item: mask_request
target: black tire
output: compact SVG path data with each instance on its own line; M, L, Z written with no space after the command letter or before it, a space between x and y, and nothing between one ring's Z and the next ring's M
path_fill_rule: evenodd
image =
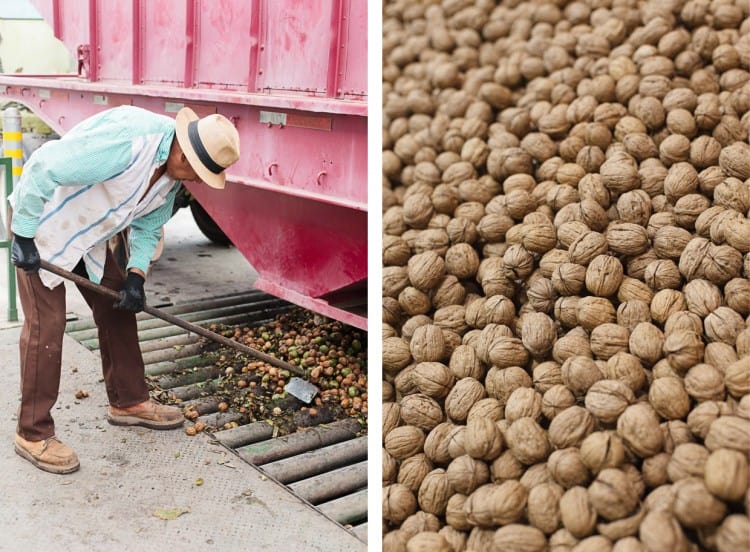
M211 241L216 244L226 246L232 245L231 241L197 201L193 200L190 203L191 212L198 227L205 236Z

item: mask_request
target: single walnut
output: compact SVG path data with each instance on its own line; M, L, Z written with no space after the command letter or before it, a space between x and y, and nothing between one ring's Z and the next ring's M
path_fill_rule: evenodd
M486 396L486 391L484 386L473 377L465 377L457 381L446 397L445 402L445 412L450 419L459 422L463 422L467 419L469 412L473 406L475 404Z
M745 328L745 322L741 315L730 308L721 306L717 308L707 316L704 321L705 334L710 341L718 341L733 345L736 343L738 336Z
M745 278L734 278L724 285L726 305L743 316L750 314L750 281Z
M433 251L425 251L410 258L407 264L407 271L410 282L415 287L424 291L428 291L439 283L442 279L445 273L445 261Z
M673 515L671 511L651 509L644 518L639 529L639 538L646 550L678 550L687 551L689 547L687 539L678 521Z
M596 382L602 379L603 375L593 359L579 355L570 357L564 361L561 367L561 373L563 384L577 396L581 396L585 395L587 390Z
M383 340L382 360L383 370L388 374L393 375L397 374L400 370L407 366L411 360L411 355L409 345L404 339L397 337L390 337Z
M709 492L702 478L692 477L684 480L677 486L674 505L674 514L683 526L690 528L696 528L716 525L723 519L726 513L726 505Z
M418 493L417 498L419 506L423 511L439 516L443 515L449 498L452 492L448 477L444 469L437 468L427 474L422 481Z
M589 501L600 516L610 521L626 517L634 511L639 501L639 497L625 472L615 468L606 468L599 473L588 489Z
M488 484L480 487L469 496L464 505L464 510L470 523L482 527L490 527L510 524L519 520L523 514L525 508L528 495L526 488L517 481L506 481L500 484Z
M526 387L520 387L512 392L505 406L505 418L511 423L520 418L525 417L530 417L538 421L541 417L542 413L542 395L533 389Z
M422 394L412 394L402 398L401 403L401 418L406 425L413 425L425 431L430 431L439 423L443 420L443 413L441 407L434 399Z
M742 453L736 450L719 448L709 455L705 463L704 481L707 489L714 495L728 502L735 502L741 500L747 491L750 484L750 470L747 457Z
M608 242L604 235L598 232L589 231L582 234L569 245L568 252L570 262L585 266L598 255L602 255L607 253Z
M661 417L668 420L675 419L683 419L688 413L690 409L690 398L685 389L681 378L669 377L662 377L653 380L650 387L648 396L649 402Z
M637 299L624 301L618 306L617 313L617 324L626 328L632 332L639 323L644 322L649 322L651 319L649 303Z
M483 398L472 405L467 416L467 422L476 417L483 417L494 421L498 421L504 418L504 407L497 399L491 398Z
M667 472L667 467L671 458L670 453L663 452L644 460L642 467L643 479L647 487L654 488L667 484L669 480Z
M586 269L585 280L586 288L593 294L602 297L606 297L614 295L617 291L623 278L624 270L619 260L615 257L607 255L599 255L593 258Z
M612 224L607 228L606 239L610 249L616 253L633 256L645 252L649 246L649 240L647 231L644 227L633 223L622 222Z
M602 297L587 296L580 299L577 304L576 315L579 324L588 330L592 330L597 326L602 324L615 322L616 318L616 313L615 308L609 300Z
M560 500L560 507L563 526L576 538L582 538L592 534L596 525L597 513L590 501L586 487L575 486L567 490Z
M704 358L705 362L721 370L722 367L726 367L738 360L738 357L735 349L727 344L719 342L708 343L705 349ZM726 373L726 369L724 369L724 373Z
M598 473L602 470L608 468L615 468L620 466L625 462L626 456L626 450L619 436L615 433L611 431L599 431L590 434L582 442L580 448L581 459L586 466L593 473Z
M417 492L424 478L433 468L433 466L429 459L423 454L417 454L403 460L398 468L398 483L406 485L412 492Z
M464 434L464 448L470 457L482 460L489 461L493 460L499 456L502 450L503 440L500 431L493 420L485 418L475 417L467 423L466 430Z
M656 254L660 257L670 259L674 261L679 261L681 255L687 245L692 238L692 234L684 228L680 228L676 226L665 226L657 229L651 238L653 243L653 248ZM670 213L670 218L675 218Z
M653 261L647 265L644 274L644 280L653 290L671 289L675 289L679 288L682 282L682 277L676 264L672 260L661 259Z
M618 353L607 361L606 368L606 378L619 380L625 383L631 390L636 391L640 390L646 383L646 376L643 367L638 358L631 354L627 353Z
M638 167L636 160L630 155L624 152L618 152L607 159L600 168L600 172L603 184L612 192L616 194L620 194L637 188L639 184Z
M684 373L691 367L701 362L704 350L704 344L700 336L693 331L685 330L675 330L667 335L663 348L664 353L671 367L680 374Z
M547 434L533 418L525 417L512 422L506 433L506 439L508 447L519 462L526 465L532 465L545 459L549 453L549 443L547 438Z
M709 245L707 253L704 259L703 268L707 279L718 285L722 285L730 280L739 276L743 261L741 253L734 248L728 245L713 246Z
M727 389L731 395L737 398L741 398L746 395L750 394L750 357L746 356L733 362L726 367L724 377L724 381Z
M455 383L455 379L449 370L444 364L437 362L423 362L417 364L414 369L412 376L412 382L420 392L434 398L444 398L452 388Z
M455 276L460 279L472 278L476 274L479 264L479 257L475 249L469 243L457 243L449 248L445 254L445 267L447 273Z
M709 455L709 451L704 447L696 443L689 442L677 445L674 449L670 460L667 466L667 474L671 482L675 483L680 480L690 477L704 477L706 461Z
M383 489L383 518L388 521L398 524L414 513L417 509L417 501L413 493L406 486L397 483L388 486Z
M468 345L460 345L452 352L449 364L449 369L455 378L460 379L470 377L477 379L482 379L484 375L484 370L474 348Z
M635 454L642 458L650 457L661 452L664 442L664 437L659 428L659 420L657 414L650 405L643 403L638 403L627 407L617 420L617 431L626 446Z
M550 423L548 435L550 442L554 448L559 449L580 445L584 438L593 431L596 423L595 419L586 409L579 406L571 406L558 413Z
M554 322L550 317L543 313L531 313L523 316L522 329L522 342L526 349L534 356L540 357L546 355L552 348L557 336L557 331Z
M598 359L607 360L615 354L619 352L626 352L628 349L628 344L630 337L630 333L627 328L616 324L608 323L594 328L591 333L590 344L592 352Z
M413 426L400 426L392 429L384 438L384 448L391 456L397 460L403 460L421 452L425 440L425 436L422 430Z
M720 526L716 534L716 544L719 551L740 551L750 549L750 518L746 515L734 514L726 517Z
M651 302L651 316L657 322L663 324L672 313L680 311L686 310L686 304L683 292L672 289L662 289L655 294Z
M635 403L635 395L629 386L622 381L614 379L605 379L600 381L595 382L588 390L585 397L585 404L587 409L600 421L606 423L614 423L629 405Z
M737 450L746 454L750 453L750 441L747 437L750 433L750 420L732 415L723 415L712 422L705 437L705 446L712 451L722 448L727 448Z
M409 345L411 354L415 361L420 362L429 362L440 361L444 359L446 352L444 335L442 330L439 326L431 324L426 324L415 329Z
M547 541L545 535L540 529L530 526L518 524L510 524L500 528L494 533L493 542L494 549L499 550L516 549L531 552L544 552L547 548Z
M737 141L723 148L719 156L719 165L727 176L734 177L744 180L750 178L750 146L746 143Z
M641 360L646 365L651 366L661 359L663 354L663 346L665 339L663 332L656 326L648 322L641 322L635 327L630 335L629 344L630 352Z
M687 283L683 289L688 310L703 318L722 305L723 301L721 292L716 285L704 279L694 279Z
M684 383L685 389L690 397L699 402L710 400L724 400L726 392L723 375L717 368L710 364L697 364L688 370L684 378Z

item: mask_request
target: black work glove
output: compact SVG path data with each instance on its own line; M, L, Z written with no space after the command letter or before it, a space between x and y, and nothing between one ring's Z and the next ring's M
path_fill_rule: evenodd
M120 302L115 304L115 307L137 313L143 310L145 306L144 278L135 272L129 272L120 293Z
M27 273L35 273L39 270L41 262L40 256L33 238L24 237L13 234L11 249L11 257L13 264L22 269Z

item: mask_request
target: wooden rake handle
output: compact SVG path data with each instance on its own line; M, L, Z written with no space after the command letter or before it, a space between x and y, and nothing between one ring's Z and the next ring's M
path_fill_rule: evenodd
M154 307L145 305L144 312L196 334L249 355L279 368L287 370L299 376L306 377L306 372L302 369L277 358L225 337L200 326L193 324ZM50 263L45 260L41 260L41 267L46 270L86 288L110 297L114 300L120 301L120 293L115 291Z

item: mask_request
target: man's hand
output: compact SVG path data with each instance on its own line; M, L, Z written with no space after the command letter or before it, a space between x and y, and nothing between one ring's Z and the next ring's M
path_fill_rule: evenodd
M115 307L137 313L143 310L145 306L145 293L143 288L145 280L142 276L130 270L120 293L120 302L115 304Z
M13 264L22 269L27 273L35 273L39 270L41 262L40 256L33 238L24 237L13 234L11 249L11 257Z

